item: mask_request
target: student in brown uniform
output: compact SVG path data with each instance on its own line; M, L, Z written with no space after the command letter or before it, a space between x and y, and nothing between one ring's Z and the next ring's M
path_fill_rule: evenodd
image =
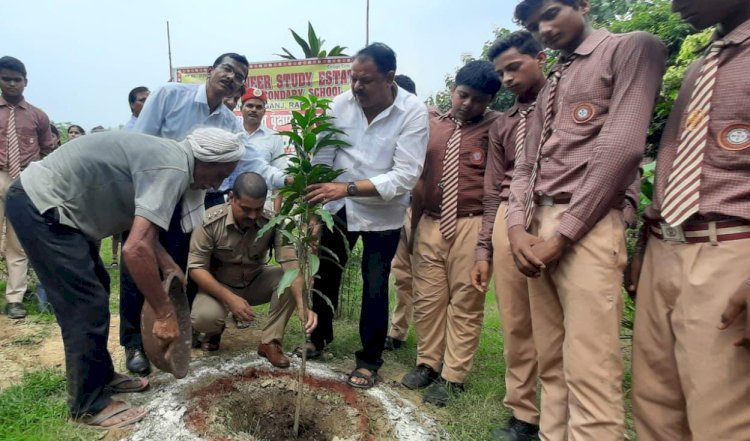
M540 432L541 440L622 440L624 436L623 369L619 335L622 310L621 285L626 261L625 226L621 205L628 187L633 181L644 151L645 139L665 65L665 47L658 39L647 33L610 34L606 29L593 30L587 19L590 8L589 0L523 0L515 10L515 17L547 47L562 53L541 93L529 124L524 160L517 166L511 187L507 228L516 265L529 278L529 291L534 339L537 348L542 397Z
M411 389L428 387L424 394L424 402L444 406L453 393L462 391L465 379L470 370L481 332L485 294L471 285L470 269L474 262L474 252L481 226L483 188L488 144L488 130L500 114L486 109L502 85L490 62L477 60L468 63L456 74L456 84L451 93L451 109L443 114L433 111L430 116L430 137L423 172L412 196L412 226L417 228L413 236L414 321L418 338L417 366L402 379L402 384Z
M518 31L495 42L489 50L488 55L501 79L503 86L517 96L516 103L496 121L489 132L489 147L484 186L484 212L481 230L475 253L476 262L471 275L474 287L483 292L487 291L489 281L494 268L496 301L500 314L504 339L503 353L506 366L505 378L506 390L504 404L513 413L506 427L493 430L493 438L499 439L525 441L535 439L539 429L539 410L537 404L537 355L533 340L527 281L525 276L519 272L514 263L505 224L511 181L517 153L521 159L528 126L528 118L535 107L537 95L546 83L544 69L547 58L541 46L528 31Z
M637 295L633 356L633 408L638 439L643 441L714 440L749 440L750 435L750 317L747 312L750 301L750 156L750 110L747 74L750 70L750 0L674 0L673 9L698 30L716 25L716 31L704 55L689 68L665 129L658 156L653 204L647 209L639 254L645 253L639 281L639 265L634 265L632 293L637 282Z

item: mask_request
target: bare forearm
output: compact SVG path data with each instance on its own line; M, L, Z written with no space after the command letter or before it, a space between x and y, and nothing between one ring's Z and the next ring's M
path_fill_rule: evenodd
M157 253L153 244L146 244L143 240L133 244L129 239L124 245L122 252L124 261L131 273L134 281L139 289L156 313L158 317L164 317L173 312L173 306L163 288L159 273L159 264L156 257Z

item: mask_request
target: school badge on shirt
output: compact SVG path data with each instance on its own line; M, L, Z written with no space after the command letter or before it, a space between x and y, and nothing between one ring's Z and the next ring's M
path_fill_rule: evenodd
M480 148L479 149L478 147L471 150L469 156L470 162L474 165L481 165L483 164L485 159L485 155L484 151Z
M574 109L573 114L573 118L576 123L581 124L585 123L589 121L593 118L595 114L595 110L593 105L589 103L579 103Z
M750 124L745 124L739 123L737 124L731 124L720 131L717 141L722 149L733 151L738 151L746 149L750 146Z

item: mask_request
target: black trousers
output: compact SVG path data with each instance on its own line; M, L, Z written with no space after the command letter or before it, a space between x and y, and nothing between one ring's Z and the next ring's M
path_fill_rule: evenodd
M362 367L377 371L383 363L382 356L384 341L387 334L389 307L389 279L391 264L397 248L400 237L400 229L374 232L347 232L346 223L346 213L344 208L334 216L336 223L343 232L350 247L361 237L363 241L362 263L361 267L363 283L362 301L359 328L362 349L356 352L357 368ZM320 278L315 280L314 287L326 296L334 306L338 304L342 270L325 251L320 251L321 261L319 272ZM334 312L323 298L313 293L313 309L318 315L318 325L310 338L317 348L322 348L333 340L333 322ZM346 243L340 231L330 231L324 226L320 241L321 246L329 248L337 255L341 266L345 266L348 258Z
M110 279L107 271L99 256L95 241L89 239L78 230L60 224L56 209L40 214L21 186L20 181L16 180L9 189L6 200L6 215L16 232L17 236L46 291L61 330L65 350L66 372L70 412L74 417L98 413L112 401L104 387L113 379L114 368L107 346L110 316L109 309Z
M120 291L120 345L127 348L142 348L142 338L140 328L142 307L145 299L137 287L123 258L121 262ZM181 215L181 204L178 203L172 216L168 231L160 230L159 241L178 266L184 271L186 271L189 249L190 234L183 233L180 223ZM187 291L190 304L194 298L197 290L194 284L189 282ZM122 240L123 246L130 232L123 232Z

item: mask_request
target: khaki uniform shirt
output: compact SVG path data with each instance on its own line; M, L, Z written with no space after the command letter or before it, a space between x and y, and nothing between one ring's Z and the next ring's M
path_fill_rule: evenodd
M219 282L232 288L242 289L251 284L270 260L269 251L273 246L275 253L276 261L282 264L289 262L296 262L296 253L292 246L283 245L282 236L277 228L270 230L260 238L256 238L258 231L267 224L273 215L267 212L252 226L243 231L235 223L229 202L207 210L204 217L204 224L193 231L188 260L188 269L199 268L209 271Z

